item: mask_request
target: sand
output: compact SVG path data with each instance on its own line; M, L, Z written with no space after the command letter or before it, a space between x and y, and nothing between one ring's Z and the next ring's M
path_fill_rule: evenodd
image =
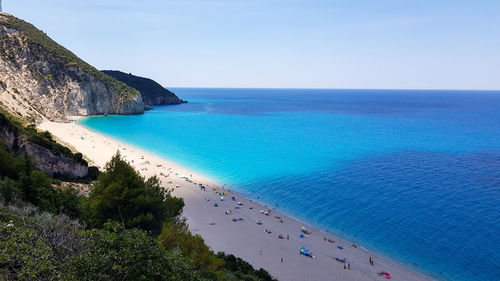
M350 243L286 216L273 209L269 215L263 214L268 208L227 189L223 189L216 180L190 170L164 158L159 157L130 145L86 128L74 122L68 123L58 123L46 121L39 125L39 129L49 131L61 142L71 146L80 152L95 165L102 168L118 150L137 170L147 177L157 175L161 180L164 187L173 189L173 195L184 198L185 207L182 215L186 218L192 233L200 234L206 242L215 252L222 251L233 254L249 262L256 268L264 268L280 281L304 281L333 280L343 281L360 280L388 280L376 273L380 271L389 272L393 280L415 281L420 280L435 280L409 268L367 251L360 245L354 246ZM298 254L301 246L313 252L314 258ZM337 256L346 258L352 269L344 269L344 263L334 260ZM306 234L307 238L299 238L303 226L312 234ZM220 196L216 191L225 192L224 201L220 200ZM374 265L370 265L369 260L371 256L374 260ZM199 184L206 186L206 190L202 191ZM336 248L340 243L345 249ZM238 202L242 203L237 210ZM218 203L218 207L214 207L214 203ZM226 211L232 211L226 216ZM240 218L244 220L232 221ZM278 236L283 235L283 240ZM263 224L257 224L258 220Z

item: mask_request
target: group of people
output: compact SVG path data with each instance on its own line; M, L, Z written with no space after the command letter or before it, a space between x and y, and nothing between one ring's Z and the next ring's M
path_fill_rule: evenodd
M221 196L221 201L224 201L224 195L226 195L226 192L222 191L217 188L213 188L214 192ZM271 216L272 210L264 206L264 210L260 210L260 214L261 213L267 216ZM352 270L351 262L345 261L344 264L344 270ZM300 232L301 235L308 234L312 234L305 227L301 227ZM289 240L290 238L289 234L284 235L282 234L278 234L279 239L285 239ZM324 237L324 241L329 243L333 245L336 241L330 238ZM206 187L200 183L200 191L206 192ZM280 223L284 223L282 217L278 216L274 216ZM370 265L374 266L374 260L370 255L369 260ZM227 210L225 215L229 215L233 213L232 210ZM271 234L273 232L268 229L264 229L267 234ZM352 244L353 248L358 248L358 244ZM232 201L236 201L235 196L231 197ZM262 221L257 221L257 224L262 224ZM283 263L283 259L281 256L280 262ZM253 206L250 206L250 209L253 209ZM262 255L262 250L260 250L260 254ZM211 223L211 225L215 225L215 223ZM209 199L207 200L208 197L206 197L206 200L209 201ZM243 204L238 202L238 204Z

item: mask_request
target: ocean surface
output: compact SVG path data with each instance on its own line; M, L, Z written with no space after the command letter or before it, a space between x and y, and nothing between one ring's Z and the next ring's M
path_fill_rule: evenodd
M232 189L273 206L290 215L350 240L374 251L442 280L500 280L500 92L474 91L344 90L236 89L198 89L178 88L172 90L181 98L189 100L188 104L169 106L155 106L153 110L138 116L91 117L80 121L85 126L168 158L227 184Z

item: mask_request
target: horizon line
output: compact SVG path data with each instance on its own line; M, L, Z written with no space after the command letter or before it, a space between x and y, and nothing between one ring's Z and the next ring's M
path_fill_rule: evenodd
M421 88L313 88L299 87L295 88L287 87L230 87L208 86L167 86L169 87L162 86L167 89L172 88L197 89L251 89L274 90L369 90L392 91L471 91L494 92L500 92L500 89L443 89Z

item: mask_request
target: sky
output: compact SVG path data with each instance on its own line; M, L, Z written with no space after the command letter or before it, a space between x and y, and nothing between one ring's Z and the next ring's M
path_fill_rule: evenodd
M500 89L500 0L248 0L2 0L4 10L37 26L59 43L99 69L113 69L151 78L168 87L298 88L413 89Z

